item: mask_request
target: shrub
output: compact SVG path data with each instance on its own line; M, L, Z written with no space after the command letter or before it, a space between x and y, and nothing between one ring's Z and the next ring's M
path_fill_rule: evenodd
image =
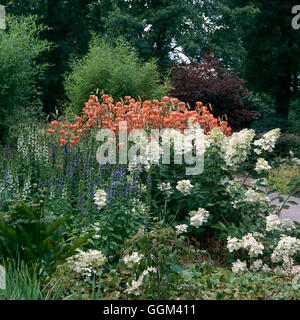
M64 83L66 92L70 105L67 110L67 114L79 114L87 97L98 89L103 90L116 99L118 99L126 95L130 95L136 98L139 96L143 99L150 98L161 98L166 92L169 87L168 83L160 83L159 77L156 64L154 60L140 64L137 54L124 41L120 40L113 46L98 38L94 38L90 44L88 53L83 59L71 61L71 72L66 74Z
M271 170L269 176L269 181L268 179L269 186L275 190L284 194L296 193L300 193L300 187L299 183L300 179L300 167L296 165L289 165L281 164L279 168ZM298 185L298 190L297 188Z
M290 155L290 152L293 152L295 156L300 158L300 136L293 134L285 133L281 135L281 136L278 140L274 152L277 156L286 157Z
M46 28L37 24L36 17L20 17L8 16L7 20L8 30L0 32L0 44L1 48L0 53L0 138L4 139L10 128L14 128L15 124L18 120L30 119L40 111L41 104L39 98L41 92L37 85L37 80L42 77L46 67L45 63L36 63L36 60L44 51L49 49L50 45L47 41L41 40L38 35Z
M227 243L227 247L229 251L229 260L233 261L238 258L232 265L232 271L236 273L245 273L249 269L255 272L262 271L268 274L280 274L288 276L292 278L300 274L300 241L299 237L300 233L299 223L286 219L281 220L278 214L274 213L268 215L265 219L261 216L256 218L256 223L252 225L240 225L239 228L233 227L227 228L228 234Z
M76 253L75 250L79 247L89 238L94 234L88 234L82 238L78 238L71 243L65 243L65 220L45 215L43 200L40 200L40 203L30 203L26 204L21 201L14 201L8 208L6 212L1 212L0 221L0 253L2 258L13 259L19 258L30 264L37 263L45 270L54 270L58 264L64 262L66 258Z
M183 62L179 64L173 64L171 72L171 83L174 88L170 92L171 95L183 101L187 101L190 105L194 105L196 101L201 101L206 104L211 103L214 107L214 114L220 116L225 114L229 115L229 120L233 119L232 112L237 109L242 109L243 103L244 100L249 93L243 86L245 82L243 79L239 78L237 74L227 69L216 59L208 57L204 57L202 63L189 63ZM254 119L256 115L250 113L250 119Z

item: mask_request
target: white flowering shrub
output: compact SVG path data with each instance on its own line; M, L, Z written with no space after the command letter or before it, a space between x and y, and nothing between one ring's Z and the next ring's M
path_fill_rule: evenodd
M79 249L77 254L70 257L66 260L67 268L71 271L69 272L74 272L76 274L81 277L91 277L94 275L99 275L102 269L102 265L106 262L106 258L102 253L101 251L91 249L86 252L83 251Z
M198 146L204 153L203 173L196 175L186 175L186 164L172 164L167 165L159 164L152 164L146 175L151 182L149 187L151 196L151 212L156 212L157 216L167 224L174 223L178 235L184 233L199 234L205 232L211 234L226 232L222 225L229 226L233 223L237 227L241 222L254 223L258 216L266 216L272 213L278 214L279 208L274 208L271 204L271 199L267 191L266 180L272 167L264 157L274 149L276 141L280 134L280 129L275 129L265 134L260 139L256 139L254 130L244 129L229 136L224 135L219 128L214 128L209 135L198 140ZM257 178L251 186L245 183L250 173L249 168L255 173ZM180 139L169 130L168 133L173 140ZM174 151L175 155L179 153L178 144ZM190 140L191 148L196 146Z
M238 273L246 272L247 270L256 271L261 271L271 273L279 273L294 276L300 272L300 227L299 223L294 222L289 219L280 220L277 214L271 214L265 218L257 219L256 224L252 226L252 231L242 236L236 237L228 236L227 241L227 248L230 254L232 260L235 256L240 258L232 263L232 271ZM242 233L241 228L233 228L230 232L234 231L238 234Z
M187 277L186 272L183 268L179 258L179 252L182 254L192 254L186 238L181 236L171 227L163 227L158 223L154 223L149 230L142 229L128 241L125 244L120 261L115 270L110 273L109 278L116 283L117 287L115 290L119 298L125 299L129 297L135 299L169 299L183 282ZM184 231L185 226L179 226L178 230Z

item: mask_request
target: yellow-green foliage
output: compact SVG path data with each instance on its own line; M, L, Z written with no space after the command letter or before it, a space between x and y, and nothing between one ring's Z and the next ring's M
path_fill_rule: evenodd
M80 114L85 102L89 99L89 95L96 92L96 89L103 90L117 100L125 96L130 96L136 99L140 96L142 100L151 99L160 99L167 93L170 88L168 81L161 82L157 70L157 66L154 60L141 63L137 54L124 40L119 39L115 46L110 44L99 38L94 37L90 44L88 54L80 60L72 60L71 65L71 72L66 74L64 84L66 92L70 105L66 111L68 115Z
M295 194L300 192L300 185L299 187L300 179L300 167L296 165L291 165L281 164L279 168L275 169L274 169L270 172L269 177L268 184L269 182L269 187L274 189L279 192L285 193L286 194L290 194L291 192ZM297 185L298 183L298 187L297 189Z

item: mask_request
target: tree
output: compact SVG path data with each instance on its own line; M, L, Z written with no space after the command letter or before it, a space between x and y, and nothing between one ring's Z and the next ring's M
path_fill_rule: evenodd
M284 124L288 122L289 108L292 96L299 87L299 75L300 69L299 56L300 52L299 31L293 29L291 25L292 17L291 11L295 1L287 0L268 1L262 0L219 0L219 6L227 15L225 14L222 22L225 27L216 32L215 36L221 36L224 32L224 28L236 36L236 40L245 51L245 58L242 62L243 65L242 72L243 77L249 82L249 87L254 90L268 93L274 97L276 106L276 118ZM241 14L245 12L251 12L246 17ZM228 16L228 12L231 12L231 20Z
M97 10L103 3L95 3L90 6L93 10L89 16L96 31L101 30L111 41L116 40L119 36L123 36L128 41L137 49L141 57L146 61L152 58L156 58L161 68L165 70L168 69L170 59L178 54L181 46L192 48L200 45L194 41L195 35L199 41L203 32L203 24L204 22L202 1L188 0L142 0L136 1L130 0L126 1L120 0L111 0L110 12L103 12L104 8ZM110 6L105 2L107 9Z
M34 14L38 16L38 23L42 24L48 27L40 35L41 38L53 43L52 50L39 58L39 63L47 63L50 65L43 80L39 84L43 90L41 98L44 104L44 111L48 112L52 111L57 104L61 104L64 99L63 74L69 70L69 60L71 56L80 57L87 53L89 39L91 38L89 20L87 16L89 9L88 5L94 1L90 0L4 0L4 5L6 5L8 13L20 16L29 16Z
M206 106L210 103L213 107L213 112L215 116L223 116L227 114L230 126L235 129L244 127L258 117L258 113L245 109L244 105L246 105L249 94L248 90L244 87L245 81L240 78L238 74L226 68L218 59L209 57L202 57L202 60L199 64L194 62L190 63L183 62L178 64L172 64L171 79L171 84L175 87L171 90L170 95L176 97L182 101L188 102L193 107L197 101L202 101Z
M161 99L167 92L169 88L168 83L161 83L157 70L157 66L154 60L149 61L141 64L135 51L121 39L117 41L116 45L112 45L96 37L90 42L88 54L81 59L74 59L71 65L71 72L65 75L65 89L70 105L67 110L68 115L76 114L80 115L85 101L87 101L91 93L95 93L97 89L111 95L116 101L126 96L130 96L136 99L140 96L141 100L154 99Z
M7 16L7 30L0 30L0 125L0 138L5 138L9 128L19 120L27 119L34 115L39 111L41 90L37 84L39 79L44 75L47 65L45 64L37 64L36 61L40 56L44 52L50 48L50 44L45 40L40 40L39 37L44 27L37 24L37 17L32 17L22 18Z

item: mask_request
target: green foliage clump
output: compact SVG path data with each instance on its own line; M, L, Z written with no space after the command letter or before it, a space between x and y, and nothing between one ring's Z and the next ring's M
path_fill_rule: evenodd
M67 96L70 103L66 113L73 114L79 114L81 111L88 96L98 89L110 95L116 100L127 95L137 98L140 96L142 100L156 98L160 98L165 95L169 87L168 83L160 83L159 75L157 71L155 60L151 60L148 62L140 63L137 54L123 40L119 40L114 47L103 40L98 38L95 38L91 41L88 54L83 59L73 59L71 66L72 71L66 74L64 83Z
M248 272L241 275L224 268L217 268L214 264L203 263L200 265L191 265L188 270L193 274L190 284L195 285L198 289L192 297L189 292L183 292L179 295L180 299L223 300L281 300L299 299L299 290L293 287L292 280L284 276L267 274L261 271L259 272Z
M269 178L268 182L270 187L271 187L279 192L284 193L282 194L300 193L300 187L299 183L300 179L300 167L296 165L289 165L281 164L279 167L270 171Z
M300 136L299 136L295 134L291 134L285 133L278 139L275 150L274 151L275 154L282 157L286 157L290 155L290 152L293 152L296 157L300 157Z
M2 258L13 259L19 258L24 261L30 264L34 263L38 263L42 269L53 270L60 263L64 262L66 258L75 254L75 250L79 247L89 238L94 234L88 234L69 243L65 241L66 230L65 225L65 220L52 216L47 216L44 210L43 199L38 203L30 203L26 204L22 201L14 201L6 206L2 205L5 212L0 212L0 254Z
M0 300L46 300L50 299L55 300L61 298L61 287L55 282L52 279L48 280L43 279L40 274L39 264L34 264L29 266L23 261L14 261L10 262L4 261L3 267L5 271L5 289L1 290L0 288Z
M37 87L37 80L42 77L47 65L46 63L37 63L37 59L42 53L50 48L50 43L39 38L40 34L46 27L38 25L36 17L20 17L8 16L7 21L7 31L3 30L0 31L0 125L0 138L3 138L7 133L10 127L13 127L18 120L22 120L36 116L39 112L41 108L41 103L39 98L41 94L41 89Z

